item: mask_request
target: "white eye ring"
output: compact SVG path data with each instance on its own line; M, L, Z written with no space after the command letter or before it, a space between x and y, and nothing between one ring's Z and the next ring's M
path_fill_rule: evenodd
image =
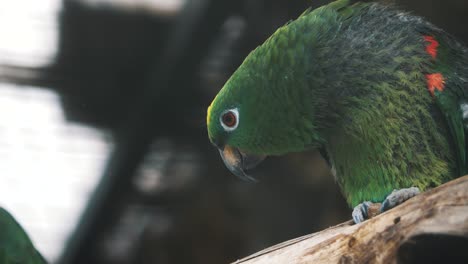
M238 127L239 121L239 113L237 108L233 108L235 109L229 109L223 112L220 116L220 122L224 130L229 132L234 130Z

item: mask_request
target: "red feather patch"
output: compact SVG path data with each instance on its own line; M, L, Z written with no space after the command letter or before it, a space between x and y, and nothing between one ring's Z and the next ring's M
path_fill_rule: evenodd
M441 92L444 90L445 86L445 81L443 75L440 73L435 73L431 74L426 74L426 78L428 87L428 89L431 95L434 96L435 90Z
M439 42L436 40L435 40L433 36L424 36L425 41L428 42L428 45L426 45L426 52L431 55L433 59L435 59L437 55L437 49L439 45Z

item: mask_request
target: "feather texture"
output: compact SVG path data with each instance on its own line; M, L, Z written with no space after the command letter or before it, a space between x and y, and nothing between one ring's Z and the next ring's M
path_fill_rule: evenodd
M336 173L336 178L349 204L354 206L364 201L382 202L392 190L415 186L423 190L440 184L467 172L467 134L463 119L462 105L467 105L468 69L468 51L448 34L422 19L381 4L346 0L340 0L314 10L307 10L297 19L280 28L263 44L250 53L243 63L228 81L210 106L208 132L211 141L218 145L229 145L253 154L276 155L313 148L321 148ZM235 131L227 132L221 129L218 120L223 110L238 107L241 121ZM431 94L428 79L429 74L440 74L444 79L431 83L442 87Z

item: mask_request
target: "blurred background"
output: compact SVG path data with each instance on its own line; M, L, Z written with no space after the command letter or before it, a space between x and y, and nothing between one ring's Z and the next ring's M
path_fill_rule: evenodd
M25 228L39 250L52 263L227 263L282 241L317 231L349 219L351 214L319 153L312 152L270 158L253 174L261 181L254 185L237 179L225 169L216 149L210 145L206 135L205 116L207 107L218 90L251 50L265 40L275 29L298 16L309 6L315 7L331 1L245 0L228 1L210 0L0 0L0 205L10 211ZM404 9L425 17L468 44L468 4L466 0L402 0L396 2Z

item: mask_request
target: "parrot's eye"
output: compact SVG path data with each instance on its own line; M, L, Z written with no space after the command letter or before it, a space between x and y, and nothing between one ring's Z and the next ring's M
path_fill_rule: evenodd
M239 120L239 114L237 109L232 109L225 111L221 116L220 121L223 128L227 131L232 131L237 128Z

